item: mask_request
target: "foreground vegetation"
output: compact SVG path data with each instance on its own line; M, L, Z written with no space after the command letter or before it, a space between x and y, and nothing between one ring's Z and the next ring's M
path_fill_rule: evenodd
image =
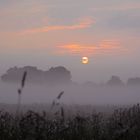
M40 113L33 111L28 111L22 114L22 113L14 115L10 113L3 111L0 112L0 140L136 140L140 139L140 105L137 104L132 107L128 108L124 108L116 110L111 114L109 115L105 115L102 113L94 113L91 115L73 115L75 116L69 118L65 113L65 110L62 108L59 109L59 112L53 113L49 113L49 114L45 112Z

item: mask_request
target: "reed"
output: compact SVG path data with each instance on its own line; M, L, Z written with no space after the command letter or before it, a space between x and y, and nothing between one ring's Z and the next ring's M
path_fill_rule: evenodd
M21 82L20 88L17 90L18 94L17 108L16 112L16 116L19 116L21 106L21 102L22 98L23 88L25 87L25 83L27 75L27 71L24 71Z

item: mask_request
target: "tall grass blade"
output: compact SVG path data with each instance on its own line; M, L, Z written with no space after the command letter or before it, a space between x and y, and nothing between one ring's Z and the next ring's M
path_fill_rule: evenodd
M62 91L62 93L61 91L57 97L57 99L60 99L64 93L64 91Z
M17 93L18 91L18 98L17 105L16 116L19 116L20 109L21 105L21 101L23 88L24 88L27 75L27 74L26 70L23 74L21 82L21 86L18 90Z
M23 88L25 85L25 83L27 75L27 71L25 71L22 78L21 87Z

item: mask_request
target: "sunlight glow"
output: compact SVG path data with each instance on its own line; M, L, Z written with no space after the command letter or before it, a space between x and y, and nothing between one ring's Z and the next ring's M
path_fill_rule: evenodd
M84 64L88 64L89 60L88 57L82 57L82 63Z

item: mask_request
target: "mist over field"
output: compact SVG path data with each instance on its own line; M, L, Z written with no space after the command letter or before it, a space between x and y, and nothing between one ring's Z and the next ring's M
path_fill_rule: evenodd
M140 0L0 0L0 93L0 140L140 140L140 65L138 60L140 60Z
M100 86L92 86L94 87L83 85L66 85L54 86L36 85L28 84L28 82L23 90L22 97L22 103L26 104L39 103L52 103L52 102L58 95L61 91L64 91L64 94L61 99L61 102L65 104L82 104L101 105L106 105L111 104L109 105L128 104L135 104L139 102L140 102L140 87L136 86L133 87L129 86L118 87ZM16 104L18 95L17 91L20 85L21 84L8 84L0 82L0 103L3 103Z

